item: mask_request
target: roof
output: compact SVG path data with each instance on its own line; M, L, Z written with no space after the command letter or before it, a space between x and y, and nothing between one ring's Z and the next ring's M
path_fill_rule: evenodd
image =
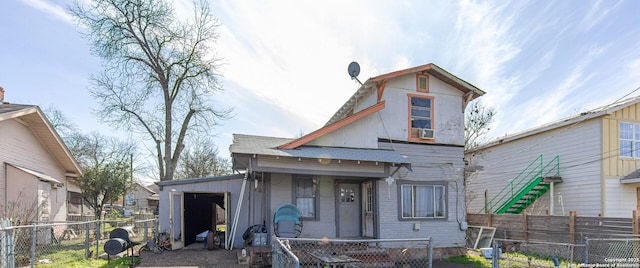
M636 183L640 182L640 169L638 169L625 176L618 181L623 184L632 183Z
M156 184L161 188L164 186L190 184L207 182L214 181L216 181L238 179L244 178L244 174L233 174L229 175L217 176L213 177L199 178L184 179L167 181L161 181Z
M53 177L37 171L19 166L11 164L7 164L13 167L23 171L36 177L43 181L51 183L62 184L62 182L54 178Z
M148 187L141 184L142 183L135 182L135 185L137 185L148 192L154 194L152 193L156 193L155 191Z
M231 154L252 154L285 157L303 158L366 161L391 163L400 164L407 166L411 166L411 161L394 150L333 147L305 146L301 146L294 149L278 149L278 146L293 141L294 139L281 138L258 136L239 134L233 134L233 142L230 148Z
M325 125L326 126L344 118L345 116L368 91L374 88L379 84L385 84L386 80L397 77L420 72L427 73L456 88L460 90L472 99L478 98L486 93L484 91L452 74L433 63L427 64L396 71L376 76L368 79L352 96L331 118Z
M0 121L12 119L19 119L26 124L41 143L46 149L65 170L68 176L77 176L81 175L81 169L75 160L71 155L68 149L48 120L38 106L30 105L3 103L0 103Z
M614 113L615 112L640 102L640 96L635 96L637 97L630 98L600 107L552 122L519 132L501 137L475 148L474 151L485 149L493 146L520 139L544 132L583 122L584 121Z

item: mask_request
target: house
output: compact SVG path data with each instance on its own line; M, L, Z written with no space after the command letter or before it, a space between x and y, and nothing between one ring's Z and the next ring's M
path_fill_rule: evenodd
M156 192L152 190L152 189L137 182L134 182L132 188L126 191L123 197L119 198L114 204L122 205L124 210L124 216L130 216L134 214L153 214L157 209L157 194L155 197Z
M77 179L81 174L81 170L61 139L38 106L31 105L13 104L4 101L4 90L0 87L0 218L16 218L31 222L43 222L66 221L68 212L67 195L80 195Z
M640 97L634 97L514 134L499 138L465 153L466 162L476 171L468 173L467 180L468 202L468 212L474 213L490 211L494 213L520 213L525 210L531 214L569 215L569 211L576 211L579 216L631 217L633 210L640 210L640 151L637 147L640 140Z
M483 95L483 91L434 64L426 64L373 77L367 80L339 110L319 129L296 139L234 134L231 148L232 168L240 173L223 177L160 182L160 226L170 229L174 239L184 233L187 239L198 231L179 231L191 222L185 219L195 212L187 207L189 202L209 198L225 208L227 221L227 245L237 247L242 244L241 234L255 224L265 224L268 231L273 234L272 218L276 210L283 204L295 204L301 211L304 223L300 237L323 238L378 238L433 237L435 247L444 250L463 246L466 228L463 178L464 134L464 109L469 102ZM210 218L211 208L204 204L198 211L205 211L204 218Z

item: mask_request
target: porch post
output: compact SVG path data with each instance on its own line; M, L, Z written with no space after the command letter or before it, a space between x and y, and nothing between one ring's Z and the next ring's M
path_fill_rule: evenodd
M550 182L550 206L549 204L550 215L554 215L554 181Z

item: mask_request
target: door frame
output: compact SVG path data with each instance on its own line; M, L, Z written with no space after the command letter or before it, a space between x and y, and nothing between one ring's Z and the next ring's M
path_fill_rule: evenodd
M170 232L169 236L172 250L177 249L184 247L184 192L171 191L169 197L170 212L169 215ZM176 231L176 227L180 228L178 231L179 237L177 238L175 237ZM175 208L175 200L179 201L179 208ZM174 219L177 215L180 219ZM179 211L176 213L176 209Z
M335 237L341 237L340 230L340 184L354 184L358 186L356 188L359 198L357 198L358 202L358 212L359 210L358 217L358 234L361 238L363 230L362 228L363 220L362 216L363 214L362 191L362 181L358 180L334 179L334 202L335 202L334 206L335 216L336 230Z

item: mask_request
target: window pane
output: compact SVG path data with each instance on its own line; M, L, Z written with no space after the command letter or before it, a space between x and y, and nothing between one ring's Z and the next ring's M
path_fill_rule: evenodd
M634 141L633 144L632 148L631 148L633 156L637 158L638 157L640 157L640 141Z
M628 157L632 157L632 141L627 141L621 140L620 143L620 156Z
M416 106L428 108L431 108L431 99L427 98L411 97L411 104L412 106Z
M411 110L411 115L414 116L420 117L431 118L431 110L420 109L416 109L414 108L412 109Z
M427 89L427 78L422 76L421 75L418 79L419 83L419 88L422 89Z
M305 217L311 217L311 218L315 217L314 200L314 198L297 198L297 206L300 210L304 218Z
M628 123L620 123L620 138L623 139L633 139L633 125Z
M433 186L415 186L415 217L433 217Z
M402 205L401 203L402 209L402 217L412 217L412 187L408 185L403 185L402 188Z
M435 188L435 203L436 201L435 208L435 217L444 217L445 210L444 203L445 203L444 196L444 187L438 186L436 187Z
M418 119L412 119L411 123L411 127L414 128L422 128L431 129L431 120L425 119L424 120Z

